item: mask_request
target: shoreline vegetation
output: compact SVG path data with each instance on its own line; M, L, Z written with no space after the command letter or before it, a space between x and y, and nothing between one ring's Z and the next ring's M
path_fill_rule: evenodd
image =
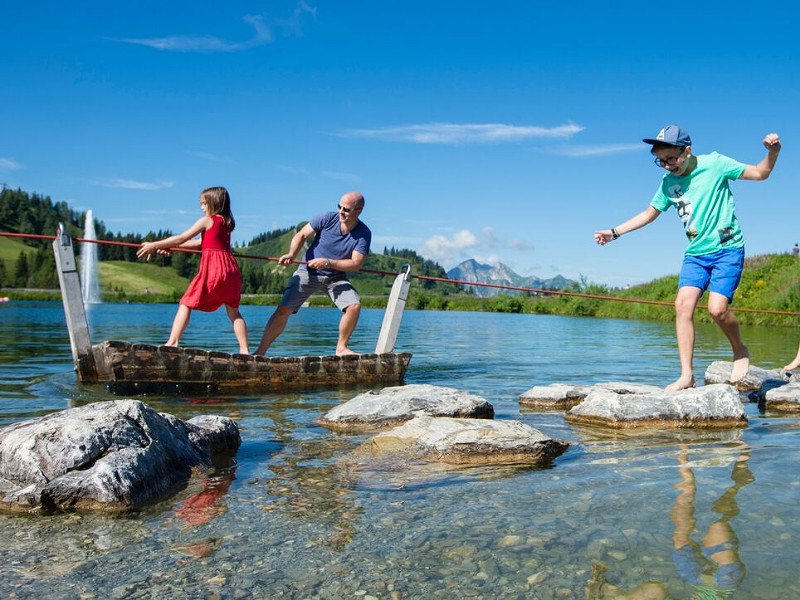
M678 277L674 274L623 290L589 282L584 278L558 291L669 303L665 306L533 292L522 293L504 292L495 297L485 298L466 293L460 285L431 280L413 279L406 306L413 310L469 311L615 318L672 322ZM199 256L180 252L167 256L154 256L150 263L136 260L136 246L146 241L170 237L171 231L152 231L145 235L110 232L101 221L94 219L98 239L125 243L125 245L99 245L98 266L102 297L105 302L177 303L198 269ZM51 241L0 236L0 296L15 300L61 300ZM800 257L785 253L748 257L733 307L777 311L800 312ZM0 193L0 221L6 231L20 234L55 233L58 223L63 223L70 237L82 237L86 214L71 209L66 202L53 202L46 196L5 188ZM247 305L276 305L294 269L277 266L276 262L244 259L240 262L243 277L242 302ZM440 265L408 249L383 247L383 252L373 252L367 258L363 269L397 273L406 262L412 266L412 275L446 278L446 273ZM246 244L234 247L234 253L255 257L276 257L284 252L294 234L304 223L259 234ZM369 308L385 308L394 277L354 272L349 276L362 297L362 305ZM738 312L737 317L743 325L796 326L800 320L790 315ZM331 306L328 297L311 298L310 306ZM701 310L696 313L696 321L711 322L708 312Z
M409 292L406 308L412 310L470 311L612 318L659 321L673 321L674 311L671 306L617 302L609 300L558 295L504 294L490 298L481 298L467 293L425 289L425 281L414 281ZM768 254L747 258L741 284L736 295L733 308L744 308L795 312L800 310L800 258L787 254ZM674 274L622 290L584 281L563 291L585 294L673 303L675 295L678 277ZM177 303L185 286L176 287L170 292L134 292L106 287L102 292L103 302L154 303ZM797 316L739 312L736 316L742 324L769 326L797 326L799 320ZM12 300L59 301L61 297L59 290L19 290L4 288L0 293ZM242 294L242 305L276 306L281 294ZM362 305L367 308L385 308L388 295L364 294L362 298ZM313 296L309 302L310 306L332 306L327 296ZM707 311L702 310L697 313L698 322L711 322ZM362 274L359 278L377 276Z

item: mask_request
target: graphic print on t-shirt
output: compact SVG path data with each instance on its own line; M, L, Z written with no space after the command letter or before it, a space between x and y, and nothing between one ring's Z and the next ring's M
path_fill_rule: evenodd
M691 199L684 192L681 185L673 185L668 188L669 197L674 201L676 208L677 214L684 224L685 232L689 240L693 240L699 234L692 220L692 206Z

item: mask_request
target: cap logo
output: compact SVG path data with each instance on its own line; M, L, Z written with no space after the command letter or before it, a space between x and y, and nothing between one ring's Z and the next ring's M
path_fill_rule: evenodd
M664 140L665 138L665 132L666 128L662 128L656 137L657 140Z

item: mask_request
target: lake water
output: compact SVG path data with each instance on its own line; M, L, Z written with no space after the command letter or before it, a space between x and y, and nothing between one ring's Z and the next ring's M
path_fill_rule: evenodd
M414 353L405 381L455 387L484 396L494 405L497 419L517 419L572 445L550 468L405 466L353 469L342 459L367 436L335 434L313 424L311 420L357 391L309 391L206 398L150 397L144 399L158 410L186 418L205 413L228 415L240 424L243 441L234 464L222 465L207 480L193 481L175 497L125 518L96 515L0 516L0 598L496 598L501 599L666 598L800 598L800 583L794 569L800 558L800 428L793 414L760 411L755 403L746 404L749 428L719 432L681 431L620 432L577 428L566 423L562 411L521 411L516 398L531 386L556 382L590 383L617 380L666 385L678 374L673 324L510 314L407 311L396 349ZM61 304L21 302L0 305L0 426L93 401L113 399L103 387L76 385ZM175 305L92 305L89 317L94 342L111 339L161 344L167 337ZM335 346L337 310L307 307L294 316L270 354L329 354ZM743 328L756 365L777 368L795 356L798 339L797 329ZM237 346L223 311L210 315L194 313L184 344L232 352ZM716 327L700 325L695 366L699 380L708 362L729 358L729 345ZM350 346L361 352L373 351L383 311L365 310ZM244 306L243 311L255 343L272 308ZM673 536L682 548L674 553Z

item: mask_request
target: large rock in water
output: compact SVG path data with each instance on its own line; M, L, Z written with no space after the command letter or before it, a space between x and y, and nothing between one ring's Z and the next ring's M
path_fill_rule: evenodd
M140 401L120 400L111 402L101 402L62 411L29 421L17 423L0 430L0 509L15 512L34 512L40 510L97 510L120 511L160 498L190 477L194 469L210 467L213 454L236 452L241 442L238 426L229 417L199 416L185 422L169 414L160 414Z
M535 386L520 395L519 400L520 405L542 408L567 409L579 404L593 391L609 391L619 394L653 393L661 390L656 386L624 382L606 382L589 385L577 385L556 383L545 386Z
M716 428L743 427L748 424L739 394L733 386L726 384L718 384L672 392L661 391L647 394L618 394L606 391L598 391L590 393L581 404L569 410L565 415L567 421L578 424L599 425L621 428L646 427L659 428Z
M765 408L775 409L785 411L796 412L800 411L800 378L792 377L787 381L783 380L769 379L763 384L759 392L759 400L764 403Z
M777 379L785 381L789 378L779 369L765 369L751 365L746 376L734 385L740 391L748 391L759 390L765 381L769 379ZM704 379L706 385L715 384L725 384L729 383L733 365L731 361L714 361L707 368L705 372Z
M418 416L479 418L492 419L494 415L494 410L491 404L482 397L451 388L423 384L388 387L376 392L372 391L360 394L348 401L330 410L314 422L336 431L372 431L392 427Z
M500 421L480 419L438 418L422 416L413 419L400 426L374 436L357 449L354 454L378 457L399 453L408 454L416 458L456 464L539 464L546 463L563 453L569 446L567 442L550 438L534 428L517 421Z

